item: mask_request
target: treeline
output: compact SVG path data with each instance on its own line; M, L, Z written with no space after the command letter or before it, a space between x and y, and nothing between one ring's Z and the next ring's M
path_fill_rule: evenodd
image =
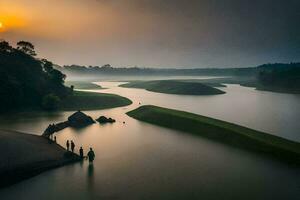
M277 89L278 91L283 90L289 91L300 92L300 63L294 63L286 64L280 63L276 63L274 64L265 64L258 67L258 72L257 76L258 82L259 83L258 87L262 87L263 90L265 88L264 87Z
M183 76L194 76L198 75L209 76L253 76L256 74L257 70L251 67L245 68L205 68L185 69L151 68L127 67L115 68L108 64L98 67L100 66L90 66L70 65L66 65L62 67L55 66L60 70L69 75L76 75L83 74L87 76L106 75L133 75L154 76L159 75L170 76L174 76L178 75Z
M0 43L0 112L11 110L13 109L42 107L46 109L54 109L60 99L67 95L72 91L64 86L64 81L67 76L58 70L53 68L53 64L49 61L45 59L39 59L35 58L36 54L34 47L34 45L29 42L21 41L17 43L17 47L13 47L6 41L1 40Z
M240 68L218 68L174 69L141 68L137 67L128 68L124 67L120 68L115 68L108 64L101 66L103 67L95 66L88 66L90 67L75 65L65 66L61 67L56 65L58 69L71 76L77 77L82 77L83 74L86 79L90 77L94 80L97 76L110 75L127 76L125 75L134 76L209 76L228 77L218 81L221 83L228 83L241 84L245 86L256 87L257 89L266 90L277 92L296 93L300 93L300 63L274 63L272 64L266 64L254 67Z
M177 75L188 75L192 76L196 75L203 76L207 75L214 76L241 76L256 77L262 80L264 79L263 76L273 76L277 76L276 74L283 76L287 79L292 78L296 78L299 68L299 63L275 63L273 64L266 64L255 67L235 68L200 68L190 69L158 68L149 68L129 67L125 67L115 68L108 64L101 66L90 66L70 65L66 65L62 67L56 65L56 68L68 74L72 74L99 75L105 74L108 75L164 75L168 76ZM267 77L264 78L268 79Z

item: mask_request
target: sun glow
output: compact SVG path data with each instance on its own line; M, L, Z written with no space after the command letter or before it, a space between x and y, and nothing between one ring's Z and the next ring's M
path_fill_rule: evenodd
M5 32L9 31L22 30L23 27L24 29L25 23L26 20L27 22L28 14L26 14L25 9L13 4L5 2L1 2L0 5L0 32Z
M6 31L3 29L5 29L4 25L1 21L0 24L0 33Z

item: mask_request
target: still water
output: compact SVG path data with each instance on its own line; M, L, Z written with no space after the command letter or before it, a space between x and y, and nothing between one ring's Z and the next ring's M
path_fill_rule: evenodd
M132 106L96 111L85 112L94 118L104 115L114 118L118 121L114 124L103 125L95 124L84 129L76 130L69 128L62 131L57 135L58 142L64 146L66 140L71 139L75 141L77 151L81 144L86 151L90 146L94 148L97 158L92 166L86 161L46 172L8 188L0 190L1 200L8 199L298 199L300 192L300 170L279 162L245 151L209 140L180 132L163 128L140 122L128 117L125 113L141 105L149 104L189 111L200 114L236 123L291 139L300 141L299 131L300 101L300 96L259 91L235 85L230 85L226 88L221 88L228 93L223 95L200 97L160 94L139 89L119 88L117 82L101 82L101 86L109 89L99 91L118 94L130 98L133 102ZM39 134L46 128L48 124L65 120L73 112L59 112L50 114L40 113L23 113L18 115L8 116L0 119L0 127L10 129Z

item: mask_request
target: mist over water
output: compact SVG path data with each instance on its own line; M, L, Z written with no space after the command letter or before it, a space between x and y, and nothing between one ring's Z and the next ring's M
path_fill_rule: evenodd
M260 91L235 85L230 85L226 88L220 88L228 93L223 95L196 97L155 93L140 89L121 88L117 86L119 82L99 82L105 89L96 92L116 93L129 98L133 101L133 105L112 109L84 112L94 118L104 115L116 119L117 123L104 125L95 124L83 129L77 130L67 128L57 134L58 143L64 146L67 139L74 141L76 145L75 152L82 145L86 153L89 147L93 147L96 155L96 159L93 166L88 165L87 161L53 170L47 172L0 191L0 195L5 199L61 199L65 198L80 199L211 199L294 199L299 195L300 175L299 170L257 154L249 152L203 138L137 121L129 117L125 113L141 105L150 104L188 111L221 119L299 141L297 117L299 113L299 95L291 95ZM0 120L1 128L13 129L39 134L46 128L48 124L65 120L72 112L59 112L51 114L36 113L32 114L26 113ZM290 119L288 123L283 119Z

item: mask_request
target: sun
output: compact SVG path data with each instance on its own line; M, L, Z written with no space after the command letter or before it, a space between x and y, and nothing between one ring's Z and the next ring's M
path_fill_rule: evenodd
M0 29L3 28L3 24L4 23L0 22Z

